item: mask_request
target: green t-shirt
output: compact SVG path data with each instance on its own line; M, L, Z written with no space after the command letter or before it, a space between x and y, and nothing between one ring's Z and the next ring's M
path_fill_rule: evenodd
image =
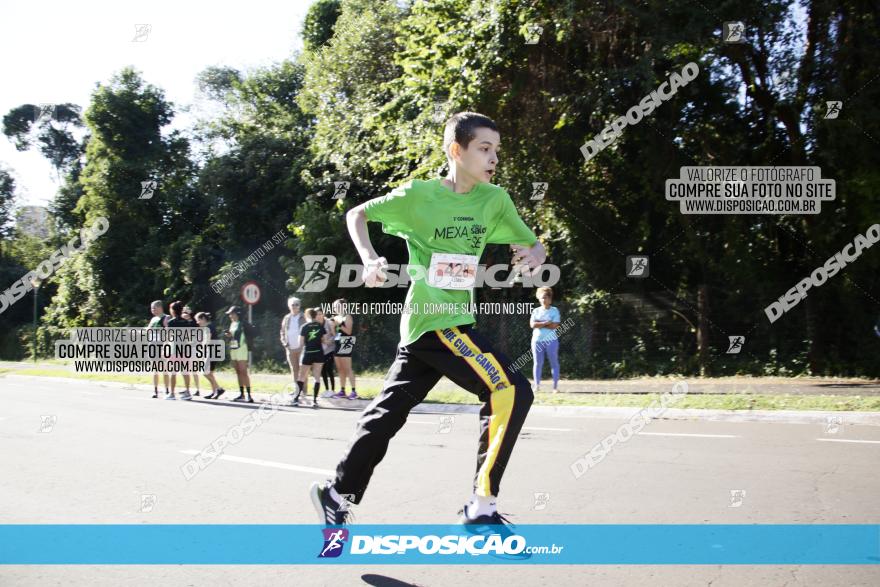
M163 328L163 323L167 315L163 313L162 315L152 317L148 325L148 328Z
M238 346L237 348L229 348L234 351L237 350L240 352L248 350L246 338L243 329L241 321L231 322L229 330L231 337L231 341L237 342ZM241 334L238 333L241 329Z
M501 187L488 183L479 183L467 194L458 194L443 185L441 178L427 181L413 180L395 189L386 196L371 200L365 204L365 213L368 220L382 223L384 232L406 239L410 265L423 266L427 272L433 253L449 253L473 255L480 259L487 244L513 244L532 246L538 241L536 235L521 219L509 194ZM475 323L474 313L466 311L474 301L473 290L441 289L428 284L424 278L412 280L404 303L414 312L402 314L400 326L401 346L412 343L428 331ZM446 305L451 311L428 313L420 311L428 304Z

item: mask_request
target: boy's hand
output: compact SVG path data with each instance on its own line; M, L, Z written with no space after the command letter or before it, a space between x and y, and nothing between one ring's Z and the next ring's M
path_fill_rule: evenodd
M378 258L365 264L363 272L363 279L366 287L378 287L386 281L387 277L385 271L388 265L387 260L383 257Z
M510 247L513 252L512 261L512 265L519 268L523 276L535 276L539 271L540 267L546 259L546 252L539 240L536 244L531 247L527 247L520 245L511 244Z

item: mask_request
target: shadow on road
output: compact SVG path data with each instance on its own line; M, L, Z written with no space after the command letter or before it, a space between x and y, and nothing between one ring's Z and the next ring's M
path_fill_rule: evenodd
M361 577L365 583L379 587L420 587L416 584L410 583L398 580L387 576L371 574L366 574Z

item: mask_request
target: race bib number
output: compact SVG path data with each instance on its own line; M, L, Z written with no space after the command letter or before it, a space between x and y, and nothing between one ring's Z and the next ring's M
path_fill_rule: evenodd
M473 255L442 253L433 253L431 259L427 279L428 284L434 287L442 289L470 289L474 287L479 258Z
M341 356L350 354L353 350L356 339L356 336L352 335L344 335L340 336L338 340L339 344L338 350L336 354Z

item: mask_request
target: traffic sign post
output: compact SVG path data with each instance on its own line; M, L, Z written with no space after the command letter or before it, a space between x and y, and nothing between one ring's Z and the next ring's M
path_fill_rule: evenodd
M261 289L255 281L248 281L242 285L240 292L240 297L244 303L250 306L257 304L261 298Z
M253 321L252 314L253 306L259 302L261 298L261 290L258 284L254 281L248 281L242 285L240 292L240 296L242 300L248 307L248 321L251 325ZM252 362L252 349L248 348L248 365L251 366Z

